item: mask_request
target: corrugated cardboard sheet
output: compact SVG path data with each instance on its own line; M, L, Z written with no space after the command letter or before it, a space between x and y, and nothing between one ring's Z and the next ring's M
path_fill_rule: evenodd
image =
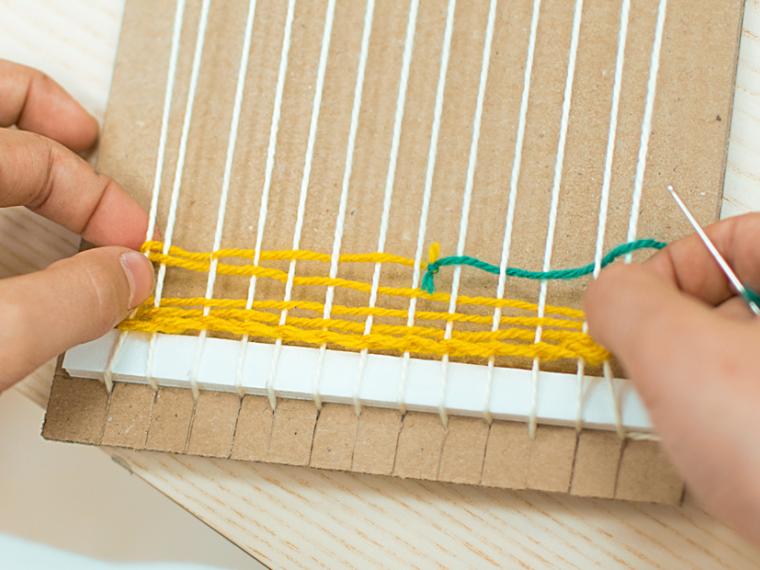
M98 382L71 378L59 369L52 391L43 435L52 439L504 487L539 489L585 495L678 503L684 488L654 442L620 441L616 434L541 425L532 441L524 424L454 417L445 429L436 415L366 408L358 418L348 406L327 405L318 413L312 402L281 400L274 414L264 398L203 392L196 402L187 390L118 384L110 396ZM702 222L716 219L721 195L743 1L669 0L637 235L669 240L689 232L663 188L675 183ZM621 1L586 1L583 8L552 264L555 268L584 264L593 258L614 79ZM100 156L99 169L119 180L147 207L153 182L174 9L173 3L135 0L127 4ZM173 243L190 250L211 250L247 4L240 0L212 3ZM468 253L494 262L500 258L532 11L531 0L499 1L466 244ZM572 26L574 1L542 1L510 259L510 264L538 269L543 261ZM376 250L409 6L402 0L379 0L375 9L347 208L343 252L363 252ZM426 242L441 241L443 256L455 252L488 10L487 1L461 0L457 3ZM301 247L330 252L343 176L365 6L363 2L337 2ZM287 3L259 0L222 247L252 247L255 239ZM446 18L445 1L420 2L386 251L414 257ZM326 7L326 1L297 1L263 248L291 248ZM605 244L610 247L626 239L659 0L635 0L631 7ZM186 10L159 210L159 230L165 226L200 6L193 0ZM165 295L203 296L207 276L168 270ZM495 277L467 270L462 277L463 294L494 295ZM583 283L551 283L548 302L579 306ZM244 298L248 280L222 275L214 292L217 297ZM536 300L538 285L517 281L508 284L508 296ZM389 268L382 273L383 285L409 286L409 273ZM258 299L282 299L283 284L259 281ZM336 304L366 305L367 295L354 291L336 291ZM344 266L339 276L370 281L372 267ZM325 288L299 288L295 298L323 301ZM297 274L325 274L324 263L302 262ZM451 271L438 275L439 290L450 288ZM403 299L383 299L382 306L407 309ZM504 359L498 365L525 366L530 363ZM574 362L547 368L574 371Z

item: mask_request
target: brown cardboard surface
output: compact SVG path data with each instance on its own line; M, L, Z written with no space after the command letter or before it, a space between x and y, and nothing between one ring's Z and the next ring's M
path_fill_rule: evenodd
M49 438L200 454L517 488L534 488L587 495L667 501L680 494L680 486L652 443L628 442L623 451L610 434L542 426L531 441L524 424L452 417L447 431L435 415L367 409L357 419L351 406L326 405L319 415L311 402L282 400L273 414L265 397L205 394L195 403L188 390L118 385L110 399L98 383L57 376L43 433ZM608 131L620 6L614 2L584 2L563 165L556 165L574 4L563 0L543 0L541 9L510 255L511 265L538 269L544 259L552 188L561 176L552 268L584 264L593 257ZM743 1L727 0L717 12L710 0L669 0L637 235L671 241L689 229L662 189L667 182L677 185L702 223L715 219L720 198ZM173 17L173 4L136 0L127 3L98 167L124 184L147 207L151 197ZM181 189L173 242L188 249L205 250L212 248L247 2L212 3ZM496 263L500 258L532 8L531 0L499 1L475 169L466 252ZM342 251L374 251L377 247L409 4L402 0L379 4L374 16L342 238ZM487 1L458 2L455 16L437 157L424 242L440 241L443 256L456 251L488 7ZM300 247L330 252L344 175L364 10L361 2L337 3ZM252 247L258 223L287 3L259 0L221 247ZM445 1L420 2L385 250L411 257L415 255L446 15ZM290 249L293 239L326 1L296 3L263 245L264 249ZM606 249L624 240L627 235L658 0L632 2L605 239ZM158 210L158 231L165 230L201 1L189 0L186 11ZM168 270L165 295L203 296L208 276ZM493 276L465 269L459 293L493 296L497 282ZM585 286L578 282L549 284L548 302L578 306ZM214 296L245 299L248 281L220 275ZM509 281L506 295L535 301L539 287L533 282ZM381 285L409 287L409 272L383 266ZM348 279L371 280L373 267L342 263L337 274ZM284 285L260 279L256 299L282 299ZM364 306L368 300L364 293L336 290L335 303ZM324 301L325 288L295 287L295 298ZM325 274L323 263L298 262L297 275ZM442 270L436 280L440 291L450 290L452 271ZM406 310L409 301L388 297L379 306ZM574 361L541 367L575 373ZM498 366L530 366L530 361L497 359ZM641 479L658 476L659 483L644 489ZM469 330L487 330L476 324L456 324ZM386 316L376 323L402 324ZM485 308L459 309L489 315ZM421 301L419 309L442 307Z
M264 397L246 396L242 400L238 417L231 457L235 459L252 461L257 460L265 460L267 456L272 429L273 414L268 400Z
M62 420L58 407L47 418L43 433L46 438L82 443L138 448L149 422L147 448L179 453L249 461L263 461L366 473L391 474L402 477L507 488L567 492L579 495L678 504L683 494L683 484L655 442L625 441L624 455L620 458L621 441L613 432L586 430L578 437L573 428L540 425L532 441L524 423L495 421L490 426L481 419L452 416L444 429L437 414L409 412L402 419L398 412L365 407L358 419L352 405L325 405L318 415L313 402L281 399L273 415L267 398L203 391L193 408L191 389L164 388L155 393L149 386L117 384L110 400L99 382L56 376L52 390L58 403L75 396L82 407L68 411ZM127 430L130 413L134 418L140 438ZM575 458L569 450L574 450L576 437L580 443ZM373 440L380 443L375 451L369 447Z
M442 450L438 476L438 480L451 482L476 484L480 482L482 473L482 466L489 427L481 418L449 417L449 419Z
M183 452L185 449L194 407L191 391L177 388L162 388L156 393L147 440L145 445L146 449L160 451Z
M237 394L217 392L202 391L197 399L188 441L187 452L191 454L219 457L229 457L239 410L241 401L241 397Z
M42 430L42 434L45 438L71 442L98 444L102 436L106 419L108 400L108 395L103 384L96 382L72 378L64 373L57 374L52 385L50 397Z
M657 443L649 441L637 441L627 440L624 445L619 470L615 498L646 501L671 504L680 504L684 489L680 478L660 447Z
M100 444L111 446L122 446L140 450L145 444L150 424L152 407L155 393L150 387L142 385L118 383L112 392L103 434Z
M314 434L314 440L312 446L310 466L323 468L349 470L352 464L352 453L354 449L358 418L352 405L326 404L320 410Z
M554 426L539 426L531 446L527 476L527 488L532 489L559 492L567 492L570 486L577 435L573 429Z
M393 474L402 477L434 480L437 478L442 448L445 439L446 431L437 415L433 414L414 412L409 412L403 418L401 431L399 435Z
M294 465L309 465L317 414L317 410L313 402L296 400L281 400L274 413L267 460L276 463L282 463Z
M623 442L615 432L591 431L586 430L579 434L570 492L575 495L584 496L593 496L609 498L614 497L616 482Z
M531 444L527 428L524 424L517 422L495 422L491 427L485 453L482 480L483 485L515 489L524 489L527 485L527 470L529 463Z
M392 474L396 453L397 444L403 416L398 411L369 407L365 407L359 418L356 438L353 453L351 470L356 472L387 475Z

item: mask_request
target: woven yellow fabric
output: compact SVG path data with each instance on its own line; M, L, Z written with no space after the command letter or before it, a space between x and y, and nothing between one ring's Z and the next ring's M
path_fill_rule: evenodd
M499 330L490 330L494 317L461 312L415 311L416 326L375 322L366 335L364 320L350 320L357 317L406 321L407 311L382 307L332 305L331 318L323 319L324 304L302 300L282 301L259 299L249 305L241 299L163 298L157 308L150 298L119 326L122 330L175 334L196 333L203 330L266 340L280 339L286 343L310 346L327 346L343 350L403 353L424 357L487 358L505 356L544 360L581 359L590 364L598 364L609 358L609 353L582 330L583 313L575 308L546 305L545 311L548 317L537 317L538 305L520 300L491 297L458 296L457 304L522 311L524 316L502 315ZM329 254L305 250L260 251L255 265L256 251L245 249L225 249L212 252L191 252L172 245L164 254L164 243L153 241L144 243L143 250L153 262L206 274L215 262L217 273L287 282L287 272L261 265L267 261L307 260L328 263L332 260ZM294 276L293 285L345 288L370 293L371 283L319 276ZM414 260L387 253L341 254L340 263L380 263L414 267ZM444 293L429 294L417 289L379 286L378 299L389 296L424 299L447 306L451 297ZM453 329L451 337L446 339L444 325L448 322L488 325L489 330L477 331ZM281 311L299 311L299 315L289 314L285 324L280 324ZM535 342L537 326L542 328L541 342ZM431 261L437 257L437 251L431 251ZM299 316L313 312L316 316Z

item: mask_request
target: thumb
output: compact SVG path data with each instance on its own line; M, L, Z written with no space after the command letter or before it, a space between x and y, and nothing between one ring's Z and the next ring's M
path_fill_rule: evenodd
M73 257L56 262L42 271L0 281L0 391L22 378L44 362L70 347L100 337L127 315L128 310L140 303L150 294L153 282L153 269L149 261L139 252L120 247L103 247L82 252Z
M690 393L695 387L695 378L704 378L711 373L720 378L720 363L731 356L726 354L746 344L746 339L738 340L744 329L709 306L679 290L674 282L664 277L649 265L630 264L613 266L602 272L598 280L590 284L584 302L591 336L615 354L655 417L658 407L668 408L672 403L683 399L685 390ZM720 359L716 353L719 348L721 353ZM716 343L716 338L726 341ZM729 343L735 336L737 341Z
M760 471L760 453L755 436L760 429L760 417L757 413L760 393L755 355L760 345L760 326L753 320L731 318L679 290L676 281L665 276L650 264L613 267L603 272L597 282L590 284L585 300L590 333L617 356L645 403L666 450L690 487L709 510L727 521L755 541L760 540L760 492L757 485L757 475Z

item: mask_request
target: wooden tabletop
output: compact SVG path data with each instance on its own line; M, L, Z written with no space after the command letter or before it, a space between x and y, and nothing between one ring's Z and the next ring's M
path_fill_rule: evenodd
M115 460L264 563L276 566L460 566L589 567L756 567L760 562L760 553L701 510L689 496L682 508L586 499L534 492L516 492L279 466L155 453L105 449ZM105 110L122 9L121 0L0 0L0 57L39 67L58 80L101 120ZM760 0L747 0L724 200L724 216L760 208ZM78 238L23 209L0 210L0 277L33 271L77 250ZM45 405L53 368L51 362L15 388L41 405Z

